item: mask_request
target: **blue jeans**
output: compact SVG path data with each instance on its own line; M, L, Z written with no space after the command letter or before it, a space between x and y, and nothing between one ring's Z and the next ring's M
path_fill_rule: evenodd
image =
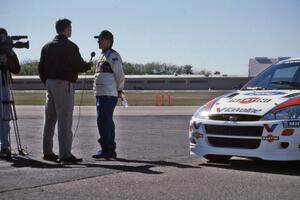
M97 117L97 123L100 136L100 138L98 141L101 147L103 153L111 153L115 152L116 148L115 137L115 125L113 119L113 113L115 108L117 104L117 97L111 96L96 96Z

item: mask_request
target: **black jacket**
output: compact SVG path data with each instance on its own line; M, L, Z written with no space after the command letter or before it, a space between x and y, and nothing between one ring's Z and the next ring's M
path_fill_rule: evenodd
M41 81L45 83L47 79L53 79L64 80L72 82L76 82L78 78L78 73L86 71L90 69L90 64L85 62L84 61L81 56L77 45L70 41L66 36L62 35L57 35L52 41L48 43L42 48L40 61L39 66L39 73Z
M17 56L13 50L11 50L11 52L7 55L7 63L4 65L0 65L1 74L2 76L1 78L3 86L10 82L7 76L9 76L10 80L12 81L10 72L16 74L18 74L20 71L20 67L21 69Z

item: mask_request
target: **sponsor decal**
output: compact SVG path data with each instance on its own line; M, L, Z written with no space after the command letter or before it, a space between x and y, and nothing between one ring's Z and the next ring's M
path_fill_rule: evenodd
M236 107L238 108L234 107L225 107L223 108L219 108L215 109L218 111L216 112L224 112L228 113L229 112L244 113L257 113L263 110L259 109L253 108L240 108Z
M273 132L277 126L279 124L272 124L271 127L267 124L263 124L263 125L267 132Z
M289 121L284 121L283 124L284 128L300 128L300 120L293 120Z
M288 94L284 92L274 91L270 91L268 92L254 92L244 93L244 95L253 96L266 96L271 95L269 96L274 95L279 95Z
M272 99L261 98L257 97L251 97L247 98L242 98L232 99L227 102L233 103L238 102L242 104L257 103L267 103L271 101Z
M115 64L118 60L118 58L112 58L112 63Z
M196 138L190 137L190 141L192 144L196 144L197 143L195 139Z
M195 129L199 129L199 128L201 125L201 123L198 123L194 121L193 124L195 128Z
M276 140L279 140L279 136L274 136L271 134L270 134L266 136L262 136L262 140L266 141L271 143Z
M191 135L197 139L203 138L203 134L202 134L198 132L195 132Z

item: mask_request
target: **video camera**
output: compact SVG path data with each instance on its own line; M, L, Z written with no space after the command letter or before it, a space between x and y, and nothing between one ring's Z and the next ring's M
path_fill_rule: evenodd
M6 52L9 53L12 49L13 48L25 48L29 49L29 41L23 42L19 41L14 43L14 41L20 40L22 39L26 39L29 37L27 36L8 36L4 34L0 34L0 51Z
M7 57L13 53L13 48L29 48L29 41L23 42L17 40L19 40L29 38L26 36L8 36L6 31L5 29L1 29L0 36L0 67L6 66L7 64ZM13 42L16 41L18 42Z

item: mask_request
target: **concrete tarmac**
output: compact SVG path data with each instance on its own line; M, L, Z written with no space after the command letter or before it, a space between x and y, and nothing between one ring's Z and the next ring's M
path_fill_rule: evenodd
M274 162L256 161L234 157L229 163L219 164L206 162L203 158L189 156L188 141L188 123L192 114L196 111L197 107L131 107L127 108L117 107L115 115L118 160L114 161L95 160L91 157L98 148L97 140L98 134L94 107L81 107L79 128L75 135L73 143L73 153L84 159L81 164L62 166L56 163L42 160L42 142L43 106L17 106L21 139L23 145L29 153L27 157L15 156L8 160L0 160L0 199L299 199L300 195L300 166L299 162ZM73 126L74 131L78 120L78 108L75 108ZM57 133L54 138L54 150L57 154ZM15 149L14 135L12 130L13 149Z

